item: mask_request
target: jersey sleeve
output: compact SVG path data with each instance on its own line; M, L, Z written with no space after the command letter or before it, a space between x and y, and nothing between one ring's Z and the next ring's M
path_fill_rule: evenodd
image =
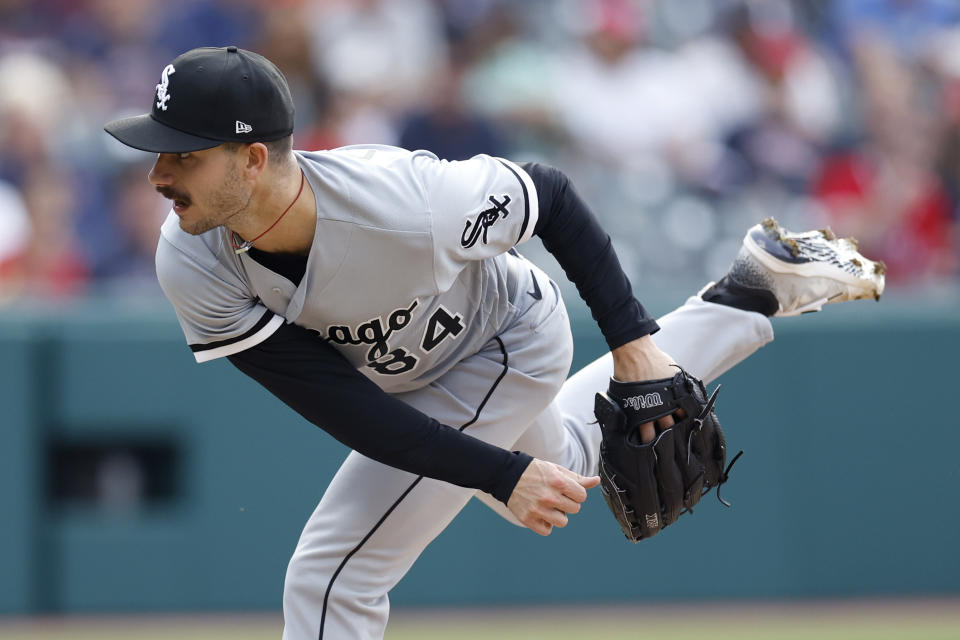
M188 344L198 363L234 354L261 343L276 331L284 322L284 318L271 312L251 294L242 279L210 254L207 260L205 256L191 255L161 236L156 255L156 267L160 285L173 307Z
M462 161L445 161L428 154L418 154L414 159L415 172L424 189L424 197L430 214L438 278L442 281L444 274L456 274L467 261L485 259L502 253L532 237L539 213L537 192L528 174L520 167L508 160L481 155Z

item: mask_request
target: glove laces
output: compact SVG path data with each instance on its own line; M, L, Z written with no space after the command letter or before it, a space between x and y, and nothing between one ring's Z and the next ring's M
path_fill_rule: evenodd
M690 456L693 434L701 431L706 417L712 411L720 389L722 385L718 385L710 396L700 413L693 421L695 426L688 435L687 452L687 464L690 464ZM732 507L731 503L723 499L720 494L720 487L729 480L729 473L734 465L744 452L740 450L729 463L718 479L716 487L716 494L719 501L726 507ZM702 496L710 492L710 488L703 490Z

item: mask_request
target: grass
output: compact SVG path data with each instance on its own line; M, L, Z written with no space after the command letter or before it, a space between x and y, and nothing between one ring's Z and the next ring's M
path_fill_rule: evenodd
M483 609L395 610L385 640L632 640L657 637L684 640L960 640L960 599L914 600L764 603L694 604L630 607L556 607ZM0 638L7 640L263 640L280 638L280 616L266 615L219 615L213 616L78 617L0 620Z

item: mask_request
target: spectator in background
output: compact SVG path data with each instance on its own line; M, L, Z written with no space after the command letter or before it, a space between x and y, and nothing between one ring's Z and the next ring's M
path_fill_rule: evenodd
M22 196L28 219L17 221L19 214L6 211L6 221L22 238L16 249L8 256L4 270L4 290L28 296L60 297L78 294L84 290L88 275L86 262L80 252L75 230L76 202L82 199L73 191L74 183L68 167L56 154L57 137L68 117L71 92L65 77L58 67L41 56L30 53L16 53L0 58L0 87L16 87L16 91L0 91L0 148L4 149L0 161L0 178L13 184Z
M960 201L960 24L942 33L934 48L935 54L931 68L937 79L941 88L938 110L942 118L942 133L939 137L938 162L939 173L942 178L954 204L953 215L956 233L956 226L960 209L957 205Z
M201 46L223 46L239 42L248 42L254 39L263 27L263 19L270 19L275 12L284 14L290 1L276 1L264 6L260 0L167 0L161 3L151 0L145 3L139 0L139 4L156 5L160 10L155 17L157 25L153 36L155 47L162 48L165 54L176 55L180 52ZM124 3L129 0L117 0Z
M931 45L939 41L939 35L960 21L960 7L956 3L928 0L906 3L889 0L846 0L836 5L836 22L858 78L863 140L826 156L813 189L838 234L858 236L865 250L887 262L891 282L910 282L953 275L957 272L957 243L956 202L939 172L945 153L943 132L949 122L943 119L944 92L949 90L949 83L930 72L934 50Z
M463 101L462 86L463 65L454 60L436 74L431 82L430 97L424 109L411 113L400 123L399 146L409 149L427 149L442 159L453 160L464 160L481 153L497 156L508 156L508 151L495 123L491 120L472 112Z
M0 4L0 43L16 42L33 38L42 33L49 28L50 23L59 19L58 13L51 8L45 0L3 0Z
M314 150L336 148L344 144L338 133L333 101L334 95L327 79L315 65L312 51L314 35L311 30L311 9L307 3L294 1L279 3L263 15L253 49L271 60L281 68L288 82L296 111L295 137L298 148Z
M24 199L30 216L31 232L18 269L21 290L30 297L62 298L75 296L84 292L88 279L88 267L79 250L80 245L74 232L72 215L75 197L68 176L52 171L32 171L24 186Z
M117 295L156 295L161 293L157 282L155 266L155 254L161 226L169 211L169 204L149 190L142 189L144 178L151 166L140 163L133 163L117 175L110 190L111 194L110 200L114 205L110 210L112 227L116 230L97 264L97 270L91 275L99 284L96 292Z
M418 103L424 96L430 80L447 58L441 16L435 4L428 0L327 0L312 4L309 21L314 66L328 82L336 97L333 107L337 136L343 144L372 143L395 144L397 140L394 119Z
M909 64L928 56L930 40L943 30L956 25L960 19L960 4L953 0L832 0L827 6L831 31L840 41L840 47L857 55L857 49L878 45L895 51L899 60Z
M57 134L64 126L67 116L66 111L71 101L71 89L66 75L55 63L38 54L25 50L0 57L0 97L0 177L22 188L30 172L48 169L55 161Z
M164 5L157 0L141 0L130 2L123 0L89 0L84 3L66 3L65 11L69 16L59 28L52 28L46 36L55 39L61 48L55 56L69 77L100 77L106 81L96 83L105 89L104 98L116 101L119 107L133 108L135 97L143 95L144 79L154 74L158 56L162 59L166 52L158 42L156 34L164 15ZM83 69L82 73L76 74L78 69Z
M18 190L8 183L0 181L0 303L19 295L24 282L24 259L32 231L32 227L26 206Z
M531 37L524 27L521 12L539 10L538 16L564 40L568 37L551 19L550 13L533 0L520 5L503 2L484 2L482 11L463 17L463 11L458 11L454 0L446 2L448 29L463 67L460 77L462 98L469 109L480 116L497 122L514 148L536 148L540 157L549 157L562 142L562 133L556 124L549 97L557 69L551 55L566 49Z
M688 33L668 46L653 46L647 34L656 12L641 12L638 4L624 0L601 0L581 5L585 8L583 46L570 57L560 83L556 109L578 147L593 149L600 159L620 165L639 153L663 157L686 184L694 188L723 189L729 179L739 188L761 179L772 179L797 192L805 189L816 166L818 146L827 144L839 126L841 107L839 84L826 59L798 29L789 2L780 0L738 5L733 10L715 11L708 22L727 27ZM741 175L723 176L737 167Z
M800 30L789 4L781 0L757 5L741 5L727 16L729 39L736 46L738 57L756 81L755 91L761 102L749 118L742 119L728 137L727 144L735 159L733 166L740 170L730 177L737 187L760 183L773 183L795 194L806 193L819 165L820 156L843 131L842 111L847 100L841 88L841 79L820 48Z
M616 165L635 154L668 153L670 146L682 136L693 137L699 134L700 121L695 112L699 110L669 52L644 46L646 16L637 3L626 0L596 0L582 4L583 14L578 26L582 29L579 45L574 46L555 73L553 108L566 132L571 136L574 144L601 162Z

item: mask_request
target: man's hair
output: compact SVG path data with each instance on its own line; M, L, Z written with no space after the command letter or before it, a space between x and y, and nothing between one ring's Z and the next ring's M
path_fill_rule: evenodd
M291 135L272 141L259 141L268 149L268 162L276 167L282 167L292 160L290 156L293 148L293 136ZM234 152L243 145L248 143L227 141L229 142L223 142L221 146L225 151Z

